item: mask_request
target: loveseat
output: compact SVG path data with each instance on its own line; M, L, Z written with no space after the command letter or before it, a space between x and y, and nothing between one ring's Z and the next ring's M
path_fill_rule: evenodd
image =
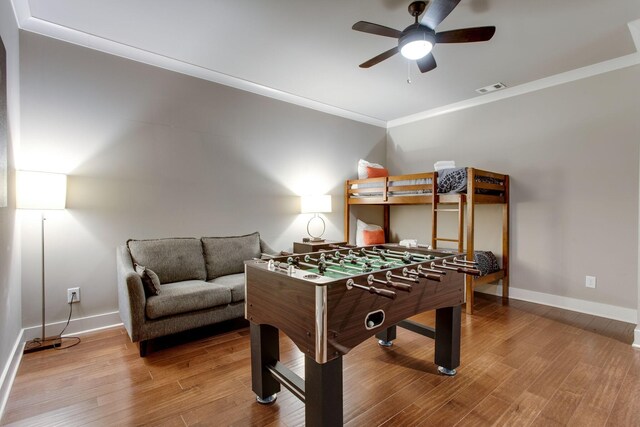
M139 342L140 356L147 355L147 340L244 316L244 260L260 257L262 253L275 253L260 238L257 232L249 235L227 237L173 238L146 240L131 240L117 248L117 278L120 316L132 342Z

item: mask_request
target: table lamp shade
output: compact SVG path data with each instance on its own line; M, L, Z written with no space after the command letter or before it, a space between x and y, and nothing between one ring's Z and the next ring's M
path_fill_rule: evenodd
M301 213L326 213L331 212L331 195L314 195L310 196L301 196Z
M67 175L56 173L25 171L16 171L16 202L17 208L22 209L47 210L52 209L65 209L66 201L66 191Z

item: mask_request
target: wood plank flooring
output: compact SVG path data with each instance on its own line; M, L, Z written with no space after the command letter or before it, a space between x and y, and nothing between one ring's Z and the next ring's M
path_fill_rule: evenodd
M438 375L433 360L433 341L401 329L392 348L380 348L372 337L344 357L344 417L346 426L459 426L512 425L533 426L640 426L640 351L631 348L634 325L515 300L504 306L499 299L477 294L475 315L462 317L462 363L455 378ZM65 350L50 350L24 355L1 424L15 426L120 426L135 425L172 426L298 426L304 425L304 405L284 388L274 405L258 405L251 390L249 332L245 325L237 322L153 342L149 357L141 358L122 327L85 335L79 345ZM281 360L298 375L304 376L303 356L287 337L281 336ZM413 318L427 324L434 324L433 312Z

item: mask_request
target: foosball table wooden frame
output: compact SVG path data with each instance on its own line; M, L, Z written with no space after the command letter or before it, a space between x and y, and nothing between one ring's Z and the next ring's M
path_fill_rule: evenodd
M375 335L382 346L390 346L396 337L396 328L401 327L435 340L434 362L442 374L454 376L460 363L460 335L461 305L464 301L464 274L479 274L473 263L463 260L464 255L413 248L409 251L396 245L381 245L376 247L350 248L317 253L276 257L269 260L254 260L245 262L245 316L250 321L252 386L259 403L266 404L274 402L282 384L305 404L306 426L326 426L343 425L342 356L367 339ZM284 332L305 355L305 379L300 378L279 361L279 331ZM436 310L435 329L407 319L428 310Z

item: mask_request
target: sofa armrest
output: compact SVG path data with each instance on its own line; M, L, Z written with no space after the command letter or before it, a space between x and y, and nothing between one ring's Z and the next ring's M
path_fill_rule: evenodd
M119 313L125 327L132 341L136 342L140 340L140 330L145 320L145 314L146 298L142 281L140 275L135 271L127 246L118 246L116 252Z
M261 252L269 255L278 256L279 252L276 251L267 244L264 240L260 239L260 244Z

